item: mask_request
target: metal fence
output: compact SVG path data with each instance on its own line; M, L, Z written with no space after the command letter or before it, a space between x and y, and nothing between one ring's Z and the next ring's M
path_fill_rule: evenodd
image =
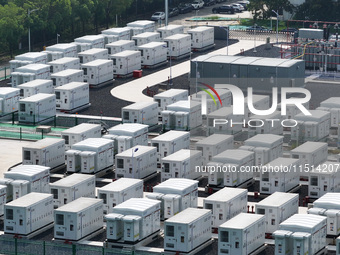
M122 249L116 248L116 249L90 245L78 244L77 243L67 244L59 242L43 241L32 240L24 239L20 239L8 236L2 235L0 238L0 254L13 255L51 255L49 254L58 255L140 255L161 254L148 251L147 252L141 251L137 251L126 249Z
M229 33L230 37L230 39L249 40L254 40L255 36L255 39L261 41L266 41L268 37L269 39L270 37L270 42L276 42L276 39L278 35L278 41L281 42L290 42L294 39L293 38L292 34L279 32L278 34L274 31L257 31L255 32L251 30L234 30L230 29Z
M10 73L11 75L10 68L11 67L7 67L8 66L4 67L0 67L0 81L5 80L10 78Z

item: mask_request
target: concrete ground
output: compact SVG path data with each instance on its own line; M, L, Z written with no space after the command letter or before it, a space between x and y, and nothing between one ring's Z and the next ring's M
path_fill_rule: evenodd
M12 166L21 162L22 160L22 147L27 146L27 145L32 142L26 141L10 140L4 139L0 139L0 178L4 178L3 174Z

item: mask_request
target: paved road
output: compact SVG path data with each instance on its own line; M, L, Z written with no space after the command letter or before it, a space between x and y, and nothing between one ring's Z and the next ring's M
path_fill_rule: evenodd
M132 81L121 85L116 87L111 90L111 94L115 97L127 101L132 102L153 101L153 99L143 94L142 91L148 87L151 87L160 83L167 81L167 76L168 78L170 71L170 67L141 78ZM229 55L235 55L240 53L240 49L244 49L246 51L254 47L254 42L247 40L243 40L228 47ZM186 61L172 67L172 77L175 78L190 72L190 61ZM226 54L226 47L217 50L209 53L211 55ZM264 44L264 42L258 42L257 44L258 46Z

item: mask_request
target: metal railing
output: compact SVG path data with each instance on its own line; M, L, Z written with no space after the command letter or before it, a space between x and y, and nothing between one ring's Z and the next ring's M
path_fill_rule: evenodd
M230 29L229 33L230 39L249 40L254 40L254 35L256 39L257 40L262 41L266 41L269 36L271 42L276 42L276 36L278 36L278 41L281 42L288 42L292 41L293 37L292 34L288 33L278 32L280 33L276 34L276 31L256 31L254 34L254 30L234 30Z
M6 67L0 67L0 81L5 80L10 78L11 74L10 67L4 66Z

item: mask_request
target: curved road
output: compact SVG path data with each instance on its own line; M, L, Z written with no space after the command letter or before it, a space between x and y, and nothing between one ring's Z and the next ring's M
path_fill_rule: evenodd
M153 98L146 96L141 92L148 87L151 87L160 83L168 81L167 80L170 72L170 68L166 68L162 70L141 78L132 81L121 85L116 87L111 90L111 94L115 97L127 101L132 102L153 101ZM237 43L230 45L228 51L230 55L235 55L240 53L240 49L244 49L246 51L254 47L254 42L250 40L242 40ZM175 78L184 74L189 73L190 67L190 60L189 60L173 66L172 67L172 78ZM208 55L225 55L227 51L225 47L218 50L208 53ZM257 41L256 44L258 46L266 43L262 41Z

